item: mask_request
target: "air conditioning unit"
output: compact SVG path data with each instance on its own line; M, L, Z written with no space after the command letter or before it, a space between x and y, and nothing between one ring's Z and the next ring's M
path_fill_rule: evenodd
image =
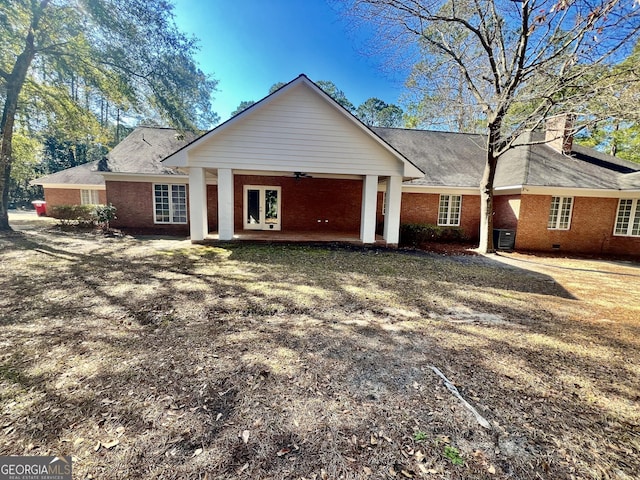
M516 231L512 229L494 229L493 234L494 247L498 250L503 250L510 251L514 249L515 245L515 241Z

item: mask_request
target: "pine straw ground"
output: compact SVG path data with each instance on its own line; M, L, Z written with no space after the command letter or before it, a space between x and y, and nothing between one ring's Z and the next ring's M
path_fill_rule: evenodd
M636 478L640 468L640 326L640 265L631 263L538 257L513 254L492 257L444 255L326 247L262 245L193 246L177 239L106 238L92 233L65 232L42 226L0 236L0 343L0 455L73 455L74 478L119 479L152 478L330 479L451 478L497 479ZM484 430L429 367L437 366L492 426Z

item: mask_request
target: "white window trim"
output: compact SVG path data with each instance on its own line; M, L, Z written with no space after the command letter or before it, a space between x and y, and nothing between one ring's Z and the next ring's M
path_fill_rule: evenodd
M188 193L186 188L186 184L168 183L152 183L152 195L153 215L155 224L179 224L183 225L188 223L188 198L187 200ZM180 186L185 187L185 198L186 218L184 222L178 222L172 220L166 222L164 221L160 221L157 219L156 198L155 193L155 189L157 185L167 185L169 188L169 193L168 197L169 203L169 214L171 220L173 216L173 207L172 190L173 186Z
M456 227L460 226L461 220L462 206L463 196L456 194L440 194L439 197L438 207L437 214L437 226ZM449 201L447 213L447 223L440 223L440 208L443 196L449 196ZM458 216L457 214L458 219L457 223L451 223L452 210L452 206L453 202L451 202L452 197L460 197Z
M614 223L613 230L613 235L620 237L633 237L635 238L640 237L640 235L636 235L632 234L633 226L633 220L638 210L640 210L640 199L636 198L635 199L629 198L620 198L618 202ZM622 201L627 201L632 200L629 222L626 233L616 233L616 229L619 216L620 212L620 208Z
M551 199L551 204L549 208L549 212L548 217L551 213L551 207L553 203L553 198L559 198L558 213L555 222L555 226L547 226L547 230L554 230L567 231L571 229L572 218L573 210L575 202L575 197L553 195ZM561 219L563 207L568 198L572 201L569 209L568 222L566 228L560 226Z
M99 190L95 189L80 189L81 201L81 205L97 205L100 203L99 196ZM88 201L85 202L85 194L88 198Z

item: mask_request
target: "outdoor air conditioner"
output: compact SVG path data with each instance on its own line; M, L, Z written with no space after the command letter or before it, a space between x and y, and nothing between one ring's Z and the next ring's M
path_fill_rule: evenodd
M515 238L516 232L512 229L494 229L493 233L494 247L498 250L513 250L515 246Z

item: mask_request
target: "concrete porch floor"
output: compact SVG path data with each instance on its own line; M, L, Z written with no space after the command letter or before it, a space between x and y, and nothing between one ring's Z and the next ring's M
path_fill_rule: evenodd
M358 234L347 232L294 232L272 231L250 231L244 230L235 233L232 241L266 243L339 243L355 245L363 245ZM200 243L215 242L220 241L217 232L210 232L205 239ZM376 235L375 245L380 246L386 246L387 244L382 236Z

